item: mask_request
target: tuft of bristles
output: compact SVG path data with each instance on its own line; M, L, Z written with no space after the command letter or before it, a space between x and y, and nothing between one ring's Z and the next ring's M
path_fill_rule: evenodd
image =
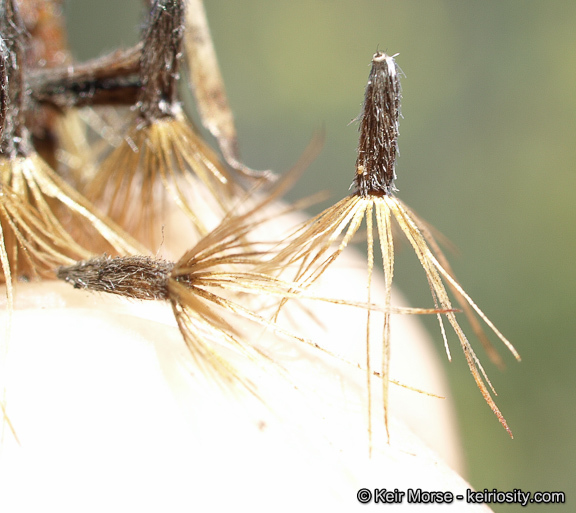
M374 239L379 239L385 285L385 293L381 350L381 367L378 372L382 377L384 404L384 423L388 427L388 397L391 314L394 310L391 304L391 296L394 267L393 219L412 246L425 272L435 307L423 313L433 313L437 315L448 358L451 359L442 315L446 316L458 338L473 377L485 400L508 433L512 434L503 416L493 400L490 391L495 392L484 370L459 324L444 283L448 284L472 321L474 329L482 337L482 341L494 352L472 311L494 332L519 361L519 356L516 350L465 292L453 276L446 259L425 223L394 195L395 168L397 152L398 121L400 110L400 87L397 66L393 57L377 52L373 57L360 124L360 139L353 193L308 221L294 231L288 242L271 261L275 266L295 269L294 281L301 287L308 287L317 280L351 242L365 218L367 233L368 274L367 303L371 303L371 281L374 265ZM366 334L366 371L369 409L368 416L370 440L372 431L372 369L370 341L370 320L373 312L368 308Z
M184 6L182 1L162 0L154 3L144 33L139 68L140 89L135 106L136 115L121 144L104 160L94 180L88 184L85 191L88 198L96 204L113 220L152 250L158 249L161 238L156 228L164 215L169 202L175 203L189 217L197 240L208 233L223 218L239 188L234 184L228 171L215 153L202 139L183 112L178 100L177 89L184 31Z
M257 395L257 391L249 379L241 374L221 353L218 348L225 347L260 365L270 361L269 357L245 341L244 326L246 320L283 334L293 336L251 309L246 296L263 297L284 297L289 294L294 285L256 271L264 252L251 250L245 240L246 234L256 225L245 218L226 218L226 220L175 263L148 257L99 257L58 269L58 277L77 288L120 295L131 299L164 300L170 303L176 320L190 353L201 369L234 388L238 385Z
M317 154L321 145L319 139L313 139L306 151L284 180L277 183L259 203L244 214L227 215L217 227L200 240L175 263L147 257L124 257L112 258L104 256L62 267L58 271L58 277L78 288L121 295L133 299L168 300L187 347L198 366L213 377L235 388L239 387L257 395L257 391L250 380L236 369L222 354L220 348L225 347L259 365L272 364L274 360L257 348L246 342L247 335L244 329L246 323L268 328L273 332L308 343L300 337L283 329L257 312L251 299L282 298L295 296L295 284L281 280L269 273L260 272L262 261L269 257L275 243L252 243L249 238L256 228L270 219L264 210L284 192ZM296 207L287 207L287 213Z

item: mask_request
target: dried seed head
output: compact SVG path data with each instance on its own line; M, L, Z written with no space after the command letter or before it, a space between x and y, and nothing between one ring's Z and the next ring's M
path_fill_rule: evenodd
M113 258L104 256L77 263L72 266L58 268L57 277L71 284L76 288L87 289L95 291L111 293L135 299L150 300L168 300L168 281L174 264L167 261L144 256L121 257Z
M398 152L398 123L400 111L401 88L398 74L399 70L393 58L383 53L377 52L372 58L372 67L366 89L359 130L360 134L355 180L356 193L364 197L369 195L376 196L388 195L395 190L394 186L396 157Z

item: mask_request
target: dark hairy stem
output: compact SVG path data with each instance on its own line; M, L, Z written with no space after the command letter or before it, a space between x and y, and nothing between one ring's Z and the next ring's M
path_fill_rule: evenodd
M127 50L118 50L102 57L72 66L65 66L35 70L31 73L30 84L34 100L42 104L49 105L59 110L90 105L132 105L136 102L141 86L140 73L140 61L142 53L142 42Z
M30 152L29 135L26 128L25 109L29 94L25 79L24 63L25 53L25 46L29 37L17 7L12 0L0 0L0 37L6 46L3 52L4 77L2 86L4 90L3 99L4 106L2 138L0 149L3 155L11 157L18 155L26 155Z
M180 0L156 0L153 5L148 25L143 37L144 45L141 57L140 70L141 88L138 100L140 115L146 123L150 123L160 118L173 116L174 108L177 103L177 83L179 76L180 61L182 56L182 48L184 29L184 3Z

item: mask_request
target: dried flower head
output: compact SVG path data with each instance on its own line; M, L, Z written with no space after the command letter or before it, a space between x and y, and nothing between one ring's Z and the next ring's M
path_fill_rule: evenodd
M147 26L144 31L138 69L139 90L135 105L136 115L122 143L104 160L96 177L86 188L88 198L101 207L106 214L150 248L158 249L161 234L157 231L158 219L162 219L168 201L173 201L188 215L198 236L204 236L222 219L238 189L225 166L199 135L181 109L177 88L180 71L185 14L184 1L158 0L153 3Z
M228 214L217 227L200 240L175 263L143 256L115 257L104 256L58 268L57 277L78 288L110 293L141 300L166 300L170 302L178 325L191 354L200 367L229 383L237 383L255 393L249 380L237 371L218 351L219 347L226 346L258 363L268 361L268 357L256 348L245 342L237 318L251 321L296 338L258 313L250 302L250 298L264 299L293 296L296 285L259 271L263 258L268 258L270 249L276 244L249 241L254 230L272 217L266 208L289 187L315 157L322 143L315 138L292 169L268 193L260 202L249 211L241 215ZM297 207L287 207L289 213Z
M269 357L251 344L246 343L241 321L246 320L268 327L277 332L287 334L283 329L261 316L248 304L250 295L260 298L293 296L294 284L256 271L266 250L256 250L246 242L246 235L262 221L251 221L247 216L229 217L175 263L143 256L121 257L99 257L58 269L57 277L78 288L110 293L141 300L166 300L170 302L178 325L191 354L199 367L228 384L239 385L253 393L257 393L249 379L240 373L220 352L219 348L226 347L258 363L269 361Z
M470 370L484 398L503 426L513 436L489 391L495 392L457 319L455 311L444 283L454 290L457 298L468 311L473 310L502 341L519 361L519 356L515 349L464 291L453 276L445 258L427 227L414 213L394 195L395 166L398 149L397 141L401 94L398 68L393 57L377 52L373 58L360 121L360 139L353 193L304 224L294 232L291 242L273 259L276 265L294 266L296 270L294 280L301 286L308 286L319 278L351 241L364 219L366 220L368 247L368 303L370 303L370 285L374 264L374 216L376 221L376 231L382 256L386 292L385 296L381 369L384 398L384 411L386 428L388 424L388 376L390 349L391 296L394 264L393 218L412 246L426 274L433 299L448 358L450 354L442 315L446 315L459 340ZM366 360L368 397L371 404L370 319L372 312L368 310ZM371 407L369 406L369 432L371 437Z

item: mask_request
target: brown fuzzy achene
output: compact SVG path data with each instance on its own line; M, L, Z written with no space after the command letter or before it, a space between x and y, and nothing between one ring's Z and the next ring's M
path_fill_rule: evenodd
M145 256L115 257L103 256L80 262L72 266L58 268L57 277L71 284L76 288L116 294L134 299L149 300L168 300L168 281L175 263Z
M366 89L362 113L360 117L360 134L356 166L355 185L357 194L363 197L387 195L396 190L394 186L396 158L398 151L398 124L400 113L400 106L401 90L399 76L399 70L392 56L377 52L372 58L372 67Z

